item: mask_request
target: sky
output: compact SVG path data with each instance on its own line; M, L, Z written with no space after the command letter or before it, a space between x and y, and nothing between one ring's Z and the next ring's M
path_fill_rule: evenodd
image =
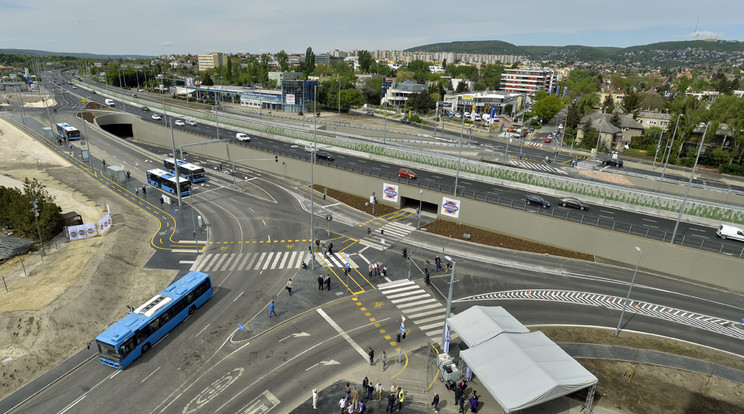
M317 54L335 50L401 50L430 43L477 40L499 40L518 45L564 46L571 45L624 47L659 42L701 39L744 40L744 0L715 0L711 1L671 0L542 0L461 2L454 0L283 0L277 1L231 0L214 1L170 0L87 1L81 0L0 0L0 48L31 49L59 52L128 55L196 54L213 52L234 53L275 53L283 49L288 53L304 53L308 46Z

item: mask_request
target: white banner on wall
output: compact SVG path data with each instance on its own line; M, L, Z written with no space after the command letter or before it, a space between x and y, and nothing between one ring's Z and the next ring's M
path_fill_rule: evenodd
M110 213L107 213L104 217L98 220L98 234L102 234L110 228L112 223L111 217Z
M392 202L397 203L399 199L399 186L394 184L383 183L383 199Z
M440 214L454 218L459 218L460 206L460 200L453 199L446 197L442 197L442 201Z
M67 227L67 234L70 241L84 239L89 237L93 237L97 235L96 230L96 224L92 223L87 223L89 224L85 224Z

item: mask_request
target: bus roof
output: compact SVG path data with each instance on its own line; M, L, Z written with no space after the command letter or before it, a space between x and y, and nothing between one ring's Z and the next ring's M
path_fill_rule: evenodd
M137 330L149 324L158 314L160 310L181 297L187 292L202 283L209 275L205 273L191 271L155 296L117 322L112 325L102 333L97 336L95 340L114 345L117 347Z
M57 123L57 126L63 128L67 130L68 129L76 130L78 129L74 127L67 123Z
M177 162L180 167L187 169L192 171L203 170L203 167L200 166L195 164L190 163L184 160L183 160L178 159ZM164 158L165 163L166 162L173 163L173 157Z

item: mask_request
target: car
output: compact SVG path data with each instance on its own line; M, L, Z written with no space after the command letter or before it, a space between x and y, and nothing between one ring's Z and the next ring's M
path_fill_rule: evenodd
M185 121L187 125L192 126L197 126L197 122L194 120L190 119Z
M553 139L553 137L549 135L544 138L544 142L547 143L551 143Z
M319 151L317 152L316 153L316 158L319 159L324 159L329 161L333 161L334 159L334 157L329 152L323 151Z
M135 93L131 95L133 96L132 97L136 98L137 97L138 97L136 93Z
M91 90L91 94L96 94L98 93L94 90Z
M731 239L740 241L744 242L744 232L742 229L729 225L721 224L716 232L717 236L723 239Z
M536 195L527 195L526 198L526 204L531 205L537 205L543 208L548 208L551 206L549 202L541 197Z
M368 111L367 113L366 111L366 116L374 117L375 116L374 112Z
M411 124L411 122L409 118L405 117L401 119L401 122L404 124Z
M304 148L305 152L312 153L316 152L316 148L311 144L307 145L305 145Z
M151 117L154 120L162 120L162 116L161 115L157 113L153 113Z
M73 84L72 89L76 89L78 88L74 85Z
M150 108L146 106L142 106L141 109L143 111L150 111Z
M185 126L185 122L184 121L179 119L180 120L176 120L175 123L176 126Z
M602 162L604 165L617 167L622 168L623 166L623 161L621 160L610 158L612 159L607 159Z
M589 208L585 203L578 199L573 197L567 197L559 199L558 203L564 207L568 207L575 208L582 210L588 210Z
M458 119L462 118L462 114L458 112L456 112L455 114L454 112L454 117Z
M143 89L139 89L136 91L140 92L144 92L144 90Z
M398 176L402 178L412 179L416 179L417 178L416 173L411 170L407 168L400 168L398 172Z
M247 134L243 133L236 133L236 138L238 141L245 142L250 142L251 140L251 139Z

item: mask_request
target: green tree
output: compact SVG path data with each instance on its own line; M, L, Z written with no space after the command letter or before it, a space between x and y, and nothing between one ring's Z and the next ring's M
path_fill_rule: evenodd
M276 54L277 63L281 71L288 71L289 67L288 62L288 55L283 49Z
M543 123L549 120L559 112L563 105L563 103L560 98L559 98L554 95L549 95L540 100L541 101L536 102L532 109L532 113L540 119Z
M485 83L486 87L490 89L496 90L500 88L501 75L503 74L504 70L504 65L499 65L489 64L481 68L479 75L481 80Z
M581 148L590 149L596 147L599 133L591 126L591 122L585 122L582 127L583 136L578 146Z
M577 105L571 105L567 108L566 123L565 127L567 128L576 129L581 119L581 115L579 113Z
M465 81L460 81L457 86L456 89L456 93L462 93L467 91L467 85Z
M636 114L636 113L640 106L640 96L634 92L630 92L624 96L622 104L623 108L627 114Z
M620 128L621 124L621 120L619 114L617 110L615 110L610 120L610 123L616 127Z
M233 75L232 68L232 58L228 56L227 60L227 64L225 66L224 73L223 78L224 76L225 83L231 84L232 82Z
M202 78L202 80L201 84L205 86L213 86L214 84L214 82L212 78L209 74L208 72L205 72Z
M366 50L362 50L358 52L358 63L361 70L365 73L369 73L371 68L374 61L372 58L370 53Z
M615 107L613 98L611 93L608 93L602 105L602 111L605 113L610 113L614 111Z
M363 101L368 104L379 105L381 101L382 78L378 77L374 78L370 78L365 80L360 91L362 95Z
M306 50L305 58L302 65L302 71L305 77L306 78L315 71L315 55L311 47L308 47Z
M412 100L412 109L417 112L421 114L425 114L432 110L436 108L436 102L428 92L420 92L422 93L415 94Z

